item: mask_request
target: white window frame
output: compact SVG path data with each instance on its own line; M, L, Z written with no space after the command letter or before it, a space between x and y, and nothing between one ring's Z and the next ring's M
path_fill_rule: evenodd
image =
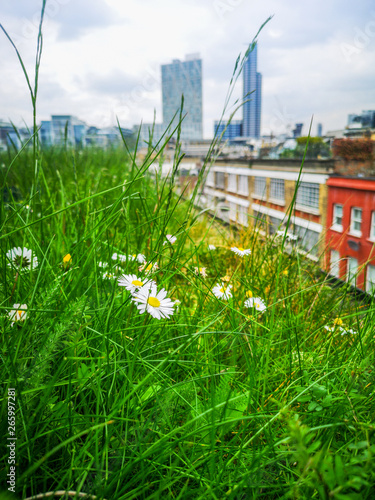
M320 185L317 183L305 182L301 182L298 187L296 202L296 204L303 209L307 208L319 212L319 207Z
M247 196L249 194L248 183L248 176L243 175L239 175L238 178L238 194L245 195Z
M333 207L333 216L331 229L336 231L341 232L343 231L343 227L342 223L343 217L343 208L344 208L342 204L334 204ZM339 206L341 209L341 218L338 213L339 210ZM341 219L341 224L340 224L336 221L339 219Z
M351 210L350 230L350 234L354 236L361 237L362 235L362 229L361 231L362 223L362 208L358 207L352 207ZM360 218L356 217L354 217L355 210L359 210L360 212ZM360 225L360 229L357 229L353 226L357 223L361 224Z
M267 188L266 177L261 177L256 176L255 178L254 176L254 189L252 195L253 198L260 199L266 199Z
M348 283L354 286L356 286L356 282L358 274L358 259L357 259L353 257L348 257L347 260L347 274L346 279ZM351 268L353 263L355 263L353 269L355 269L355 272L352 272Z
M237 175L235 174L228 174L228 186L227 190L230 192L237 193Z
M366 270L366 291L370 293L374 293L375 289L375 265L368 264Z
M330 255L330 275L334 276L337 278L341 277L340 276L340 255L339 251L332 249L331 248Z
M371 241L375 241L375 211L372 211L371 215L371 219L370 234L369 238Z
M270 190L269 201L274 203L279 204L285 205L285 183L284 179L275 178L271 178L270 185Z

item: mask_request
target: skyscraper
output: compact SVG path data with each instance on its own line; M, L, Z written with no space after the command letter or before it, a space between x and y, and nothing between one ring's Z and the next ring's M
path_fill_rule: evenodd
M163 125L168 127L177 111L177 115L174 119L172 126L175 128L178 122L182 95L184 96L184 102L183 115L186 115L182 122L181 131L181 138L189 140L199 140L203 138L202 115L202 61L197 54L186 55L186 61L173 60L171 64L162 65L162 95Z
M246 102L243 107L243 136L247 137L260 138L261 114L261 97L262 75L257 72L257 43L253 49L249 54L243 69L243 95Z

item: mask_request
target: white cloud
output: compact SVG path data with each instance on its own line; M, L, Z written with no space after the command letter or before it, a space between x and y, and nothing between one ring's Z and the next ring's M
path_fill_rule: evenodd
M326 130L345 126L348 113L375 108L375 96L373 91L375 43L375 8L370 0L363 0L359 5L347 0L306 2L266 0L261 4L240 0L161 0L154 2L147 0L48 0L45 18L43 51L38 106L40 119L48 119L50 115L61 112L74 114L91 124L114 123L117 114L124 126L152 120L155 108L158 122L162 119L161 106L160 65L194 52L200 52L203 62L204 130L207 137L212 136L214 119L220 118L224 100L237 55L244 51L264 20L270 15L275 15L259 36L258 69L263 75L262 127L264 132L304 122L306 132L312 115L316 123L321 120ZM4 0L0 6L0 21L14 38L32 78L41 0ZM0 103L3 114L0 118L31 122L31 108L26 86L14 52L1 32L3 78L0 82ZM234 96L241 96L241 80Z

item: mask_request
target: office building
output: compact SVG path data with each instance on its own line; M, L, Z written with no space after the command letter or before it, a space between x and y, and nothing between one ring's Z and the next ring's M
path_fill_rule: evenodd
M260 138L261 118L261 98L262 76L257 70L257 44L249 54L243 68L243 96L245 103L243 106L243 136L245 137Z
M166 128L171 123L173 128L177 127L178 123L181 106L182 96L184 97L183 112L184 117L181 128L181 139L186 140L199 140L203 138L202 114L202 61L197 54L187 55L185 61L173 60L171 64L162 65L161 69L162 73L162 95L163 123ZM176 136L177 132L172 135Z
M214 136L219 138L223 132L222 139L230 141L234 139L242 136L242 120L232 120L228 125L227 121L219 121L215 120L214 125Z

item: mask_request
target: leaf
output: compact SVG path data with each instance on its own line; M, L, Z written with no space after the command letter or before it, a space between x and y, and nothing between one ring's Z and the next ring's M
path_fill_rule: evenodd
M345 478L344 465L340 455L336 454L335 457L335 466L336 478L339 485L344 485L345 481Z

